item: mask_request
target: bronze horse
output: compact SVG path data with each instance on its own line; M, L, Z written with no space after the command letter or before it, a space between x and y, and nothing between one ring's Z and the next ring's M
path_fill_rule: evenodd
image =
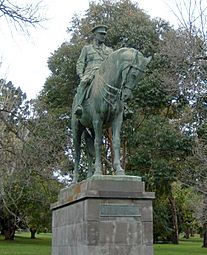
M112 141L114 153L114 158L113 167L117 175L124 175L124 171L121 166L120 161L120 134L123 117L123 102L133 97L132 96L133 90L138 83L146 69L147 64L151 61L151 57L145 58L143 54L136 50L131 48L121 48L121 49L114 51L101 65L92 82L87 96L83 103L83 114L79 120L73 113L72 116L72 130L74 149L74 157L75 161L73 182L78 182L79 173L78 169L81 155L81 137L84 132L87 149L88 159L88 177L93 176L93 165L94 151L95 153L95 170L94 175L102 175L101 158L102 134L102 130L111 127L112 129ZM76 104L76 96L74 99L72 113Z

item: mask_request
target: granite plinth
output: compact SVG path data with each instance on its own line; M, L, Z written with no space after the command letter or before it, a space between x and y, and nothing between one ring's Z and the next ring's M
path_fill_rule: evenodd
M58 201L51 206L53 214L52 231L53 229L52 244L52 255L122 255L153 255L153 233L152 210L152 201L154 197L154 192L145 192L144 182L142 182L140 177L124 176L94 176L77 184L74 184L67 188L60 191Z

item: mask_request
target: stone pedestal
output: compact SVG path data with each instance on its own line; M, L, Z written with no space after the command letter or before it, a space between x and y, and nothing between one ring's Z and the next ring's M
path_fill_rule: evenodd
M126 176L95 176L72 186L68 188L61 190L59 195L58 202L51 206L53 215L52 230L52 255L153 255L153 237L152 200L154 197L154 192L145 192L144 184L140 177Z

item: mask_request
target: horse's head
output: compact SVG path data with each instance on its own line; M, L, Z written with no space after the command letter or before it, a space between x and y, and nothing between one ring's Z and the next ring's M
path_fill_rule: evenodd
M116 100L128 101L127 100L133 97L133 91L139 82L143 75L145 71L147 66L151 59L151 57L145 58L142 53L132 48L121 48L121 49L114 51L101 65L95 77L92 88L91 97L97 97L99 102L99 96L104 99L104 101L114 107Z
M146 70L146 68L148 64L151 60L151 57L145 58L142 53L138 51L134 50L133 58L129 61L128 65L126 65L122 71L122 100L125 101L132 98L133 96L133 91L139 82Z

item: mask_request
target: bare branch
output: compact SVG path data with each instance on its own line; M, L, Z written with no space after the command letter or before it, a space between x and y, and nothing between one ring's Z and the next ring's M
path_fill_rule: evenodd
M202 0L175 0L175 7L172 7L172 5L168 4L169 7L172 12L177 19L181 28L185 28L188 32L189 30L189 35L190 35L196 31L196 33L202 36L205 41L206 35L206 22L207 24L206 16L207 6L206 1Z
M19 27L22 31L27 31L27 27L30 26L35 27L41 23L46 20L43 16L42 18L40 11L44 8L41 5L42 2L37 2L36 4L32 3L23 5L17 5L8 0L0 0L0 18L4 16L7 21L9 25L12 22L17 31Z

